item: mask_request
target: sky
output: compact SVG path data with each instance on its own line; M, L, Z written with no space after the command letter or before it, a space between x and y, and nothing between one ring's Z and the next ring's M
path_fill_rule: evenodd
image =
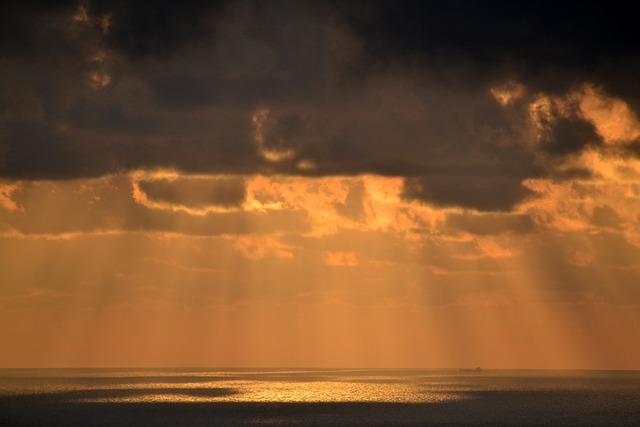
M27 1L2 2L0 13L0 367L300 367L640 369L640 64L637 23L628 3L472 1L139 1Z

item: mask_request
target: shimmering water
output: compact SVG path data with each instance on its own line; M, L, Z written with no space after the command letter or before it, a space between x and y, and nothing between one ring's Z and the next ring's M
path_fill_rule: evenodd
M303 425L581 425L640 426L640 371L531 371L383 370L329 370L325 369L291 370L262 369L258 370L221 369L125 370L14 370L0 370L0 425Z

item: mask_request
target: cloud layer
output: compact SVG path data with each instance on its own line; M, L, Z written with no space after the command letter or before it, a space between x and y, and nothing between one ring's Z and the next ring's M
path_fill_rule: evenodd
M508 210L530 194L521 184L525 179L553 175L556 162L604 141L591 116L553 109L543 118L532 116L531 104L542 95L564 98L586 83L625 106L633 117L639 96L631 83L638 68L638 48L633 41L630 14L618 8L603 11L588 5L575 10L540 4L517 7L507 2L486 5L439 2L356 2L345 5L328 2L265 2L243 1L148 4L144 2L40 2L5 10L7 36L0 52L2 68L0 174L11 179L66 179L153 168L173 168L188 173L270 173L320 176L371 173L408 178L404 196L446 206L459 206L483 210ZM535 120L544 120L545 135L534 135ZM626 153L637 153L637 135Z

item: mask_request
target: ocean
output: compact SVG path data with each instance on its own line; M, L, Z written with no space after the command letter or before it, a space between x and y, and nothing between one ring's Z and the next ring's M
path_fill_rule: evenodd
M446 370L279 369L0 369L0 426L360 426L640 426L640 371Z

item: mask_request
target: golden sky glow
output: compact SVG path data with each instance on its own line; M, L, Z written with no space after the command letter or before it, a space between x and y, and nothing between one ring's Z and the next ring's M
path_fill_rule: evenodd
M157 15L140 14L134 1L115 7L84 1L41 11L38 17L18 8L17 30L0 54L0 128L0 367L121 366L452 367L640 369L640 124L637 89L626 91L634 56L593 42L581 51L583 30L549 50L543 37L517 49L511 19L496 19L496 39L485 40L472 21L434 36L427 24L400 33L392 11L364 16L332 2L247 2L213 2L204 10L159 5ZM524 27L521 39L544 33L544 27ZM386 11L384 2L370 7Z
M587 152L571 161L589 169L599 178L590 181L535 179L524 182L535 194L507 214L437 207L401 199L402 179L376 176L306 178L279 176L185 176L172 171L140 172L68 181L11 181L1 185L2 255L1 330L7 349L2 356L3 365L212 365L417 366L595 367L634 368L640 344L630 338L640 333L640 290L634 285L640 278L640 193L640 161ZM220 206L214 198L225 184L241 194L240 204ZM157 199L144 192L141 183L163 182L174 190L156 194ZM204 197L180 191L208 193L210 205L195 204Z

